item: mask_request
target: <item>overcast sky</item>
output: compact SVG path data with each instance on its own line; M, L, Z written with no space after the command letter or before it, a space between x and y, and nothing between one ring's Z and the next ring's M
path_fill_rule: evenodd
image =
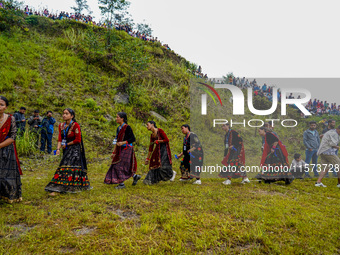
M255 77L271 77L275 78L288 77L301 77L305 78L324 77L340 77L339 61L340 57L340 39L339 32L340 16L338 12L340 5L338 0L317 1L313 0L287 0L283 1L263 0L213 0L209 1L195 0L174 0L170 1L158 0L131 0L130 12L135 22L140 23L145 19L154 31L153 35L158 37L163 43L167 43L175 51L190 61L202 66L203 73L207 73L209 77L220 77L232 71L236 76ZM27 4L36 8L41 8L45 6L54 11L60 10L71 11L70 7L74 5L74 1L58 0L24 0ZM330 101L338 101L336 95L323 94L325 90L330 89L331 85L324 84L318 96L325 97ZM96 0L87 0L97 21L101 16ZM317 87L314 86L310 88L313 97L317 96Z

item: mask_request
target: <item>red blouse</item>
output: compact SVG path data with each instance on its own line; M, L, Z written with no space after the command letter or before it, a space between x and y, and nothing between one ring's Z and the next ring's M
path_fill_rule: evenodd
M169 141L168 137L167 136L163 130L159 128L158 129L158 133L157 137L153 137L152 134L150 140L149 152L152 152L154 148L154 144L153 143L157 140L163 140L164 143L168 143Z
M69 141L73 141L74 144L78 144L81 143L81 130L79 124L75 122L73 122L70 127L67 134L67 140ZM64 137L64 127L65 123L60 123L59 126L59 131L58 142L62 142L62 140ZM66 128L67 130L67 127Z

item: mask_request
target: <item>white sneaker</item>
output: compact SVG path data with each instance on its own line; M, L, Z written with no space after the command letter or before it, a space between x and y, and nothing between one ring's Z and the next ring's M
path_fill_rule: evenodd
M240 182L243 184L250 183L250 180L247 178L244 179Z
M315 186L318 187L328 187L322 183L315 183Z
M175 177L177 173L174 171L173 170L173 175L171 179L169 180L173 182L175 179Z
M340 184L338 184L337 187L340 188Z
M191 184L195 184L200 185L201 184L201 180L199 180L201 179L197 180Z
M231 180L227 179L226 181L222 182L224 185L231 185Z

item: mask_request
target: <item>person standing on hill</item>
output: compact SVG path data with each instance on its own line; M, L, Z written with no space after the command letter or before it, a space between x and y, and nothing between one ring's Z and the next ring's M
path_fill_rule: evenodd
M161 181L166 181L170 180L173 181L176 174L176 172L172 170L172 163L170 146L168 137L162 129L157 127L156 123L153 121L149 121L147 124L147 129L152 132L150 139L149 153L145 161L145 165L149 164L149 171L146 177L142 183L149 185L157 183Z
M73 193L91 189L90 183L87 176L87 164L80 126L75 119L75 111L67 107L63 112L63 117L64 123L60 123L59 128L58 144L57 146L56 155L60 155L60 149L63 148L63 156L59 166L49 184L45 187L45 191L51 192L50 195L52 196L56 195L56 192L61 193Z
M134 151L133 144L136 140L131 127L127 123L127 114L124 112L119 112L116 117L116 121L119 125L116 132L116 136L114 140L115 147L111 157L112 159L111 167L109 169L106 175L104 182L106 184L120 184L114 188L121 189L126 188L124 181L125 181L133 176L133 181L132 186L136 185L141 176L136 174L137 168L137 162Z
M17 154L15 142L17 130L15 118L9 114L5 113L10 102L4 97L0 95L0 199L4 199L8 203L18 202L22 201L21 179L20 176L22 173L19 160Z
M303 134L303 142L306 148L305 154L306 156L306 164L310 164L311 159L312 161L313 167L314 177L318 177L319 175L317 171L317 165L318 157L317 152L319 148L320 144L320 139L318 131L316 129L317 125L315 121L311 121L310 123L309 121L309 129L305 130ZM306 170L305 175L307 177L311 177L309 173Z
M56 121L52 116L52 111L48 111L42 121L41 128L41 144L40 151L45 152L45 146L47 141L47 151L49 155L52 151L52 139L54 131L54 125Z
M25 116L26 109L25 107L21 107L19 111L19 112L14 113L14 115L13 115L15 118L16 124L18 131L18 135L25 132L26 119Z
M190 131L190 125L184 124L181 128L182 133L185 135L183 142L183 152L178 155L178 158L184 157L181 162L180 168L181 170L181 177L180 181L186 181L191 179L196 178L196 181L192 184L201 184L200 174L203 166L203 157L204 155L202 146L200 141L197 135Z
M222 178L226 178L228 179L222 183L225 185L231 185L231 178L242 178L241 183L245 184L250 182L245 171L241 171L241 167L245 165L245 153L244 149L243 140L240 136L239 133L231 129L229 123L223 124L222 128L226 133L224 141L224 159L222 160L222 164L227 167L232 168L226 171L222 171L218 176Z
M39 132L42 120L42 118L43 117L39 116L39 110L35 110L33 115L29 118L27 122L30 127L30 131L34 134L36 141L35 140L36 146L38 149L39 136Z

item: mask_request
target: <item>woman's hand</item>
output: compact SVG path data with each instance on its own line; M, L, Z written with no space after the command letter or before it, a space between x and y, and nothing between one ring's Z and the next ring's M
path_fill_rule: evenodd
M145 159L145 165L148 165L149 163L149 159Z
M182 157L183 155L183 153L180 153L178 156L178 158Z
M111 156L112 161L113 160L115 156L114 152Z
M59 157L60 153L60 149L57 149L56 151L56 155L58 155Z
M64 150L67 146L68 145L62 145L62 149Z
M275 151L272 147L271 152L271 153L275 153L273 152Z
M127 143L123 142L117 142L116 144L117 146L121 146Z

